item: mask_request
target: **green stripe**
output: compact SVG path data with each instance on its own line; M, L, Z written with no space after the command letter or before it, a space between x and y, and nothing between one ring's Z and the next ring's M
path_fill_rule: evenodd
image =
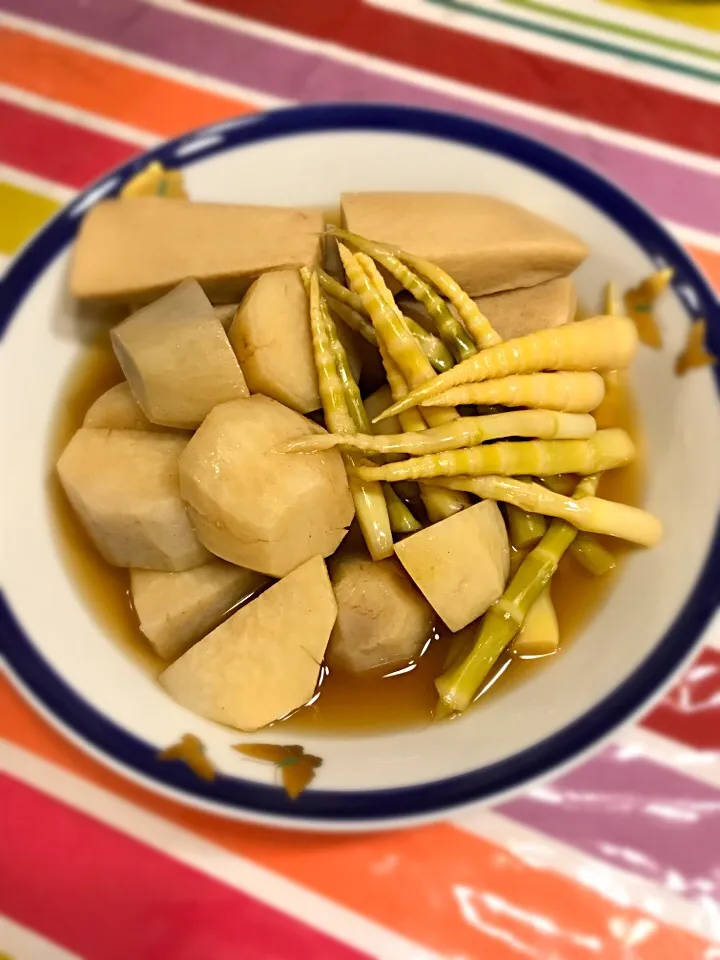
M720 73L693 67L687 65L600 41L596 41L568 31L536 24L511 16L481 9L461 0L425 0L427 2L443 8L469 14L478 18L497 22L523 30L561 40L573 42L581 46L603 52L619 55L627 59L663 68L673 72L716 83L720 82Z
M603 30L631 39L648 42L675 51L685 53L720 62L720 51L715 51L686 42L674 40L670 38L621 24L568 10L534 0L500 0L508 5L523 8L560 19L586 26Z

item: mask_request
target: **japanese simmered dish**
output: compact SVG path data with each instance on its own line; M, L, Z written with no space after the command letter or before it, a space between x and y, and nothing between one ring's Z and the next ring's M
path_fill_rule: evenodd
M428 678L437 720L465 712L499 668L555 653L561 644L553 579L560 562L575 565L588 578L605 576L616 564L612 539L650 548L661 538L661 522L641 509L597 495L600 479L635 460L636 446L617 418L617 396L638 347L638 330L607 290L601 315L577 319L573 273L588 251L567 229L495 197L456 194L352 193L341 196L341 226L327 225L321 211L191 202L176 176L163 196L148 196L165 172L154 168L130 184L123 197L98 204L86 215L74 253L70 289L82 302L119 307L126 316L108 334L124 379L96 398L59 457L56 470L65 495L96 551L94 562L127 569L126 590L141 631L164 664L158 680L170 696L193 712L243 731L257 730L322 699L329 676L353 675L357 689L410 669L442 643Z

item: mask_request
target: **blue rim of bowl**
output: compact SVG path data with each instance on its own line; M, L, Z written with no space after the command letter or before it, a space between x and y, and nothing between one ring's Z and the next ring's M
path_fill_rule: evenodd
M310 790L291 802L282 789L222 775L209 783L200 780L181 762L158 762L156 748L128 734L78 696L45 661L16 621L4 596L0 605L0 634L4 656L18 680L68 732L111 760L186 801L194 799L225 811L290 820L342 823L391 821L434 816L451 808L496 797L548 773L582 753L636 712L663 686L696 645L720 600L720 520L716 518L713 540L702 571L681 612L652 653L619 687L593 708L554 735L517 754L473 772L414 786L354 792ZM154 159L174 168L259 142L296 135L354 131L387 132L428 136L482 149L530 167L583 197L621 227L656 264L674 266L673 286L693 320L706 319L710 348L720 356L720 306L709 285L687 254L643 207L609 181L573 159L526 136L473 119L410 107L365 104L298 107L244 117L197 130L145 153L111 172L68 205L34 238L13 263L0 287L0 336L4 335L19 304L48 265L74 238L83 214L95 201L115 195L125 181ZM720 394L720 371L715 367L715 381Z

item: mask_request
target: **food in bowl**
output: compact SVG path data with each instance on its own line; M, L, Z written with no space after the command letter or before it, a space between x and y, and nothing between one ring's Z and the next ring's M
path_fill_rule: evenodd
M96 379L81 423L58 458L57 471L68 501L95 551L92 563L125 570L117 584L156 657L160 683L178 702L202 716L248 732L278 721L296 723L351 688L360 713L399 693L391 682L414 674L419 718L461 714L503 674L517 674L560 650L568 588L559 585L569 564L587 581L610 576L617 559L606 537L650 548L661 537L661 522L636 506L602 496L638 459L628 420L626 372L638 347L637 326L612 303L601 315L578 319L572 273L588 252L568 230L498 198L451 194L350 194L343 197L343 227L327 225L317 211L213 204L135 195L101 203L88 213L76 245L71 291L89 304L120 306L129 315L108 334L117 367L102 354L112 383L104 394Z

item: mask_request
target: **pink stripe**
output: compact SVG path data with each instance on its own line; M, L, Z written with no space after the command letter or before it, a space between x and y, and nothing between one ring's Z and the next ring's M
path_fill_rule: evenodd
M88 960L344 960L357 960L366 956L226 885L222 884L12 778L0 776L0 912Z
M614 865L641 875L661 886L692 899L720 902L720 790L638 755L635 749L614 744L551 782L529 788L525 793L496 808L507 816Z

